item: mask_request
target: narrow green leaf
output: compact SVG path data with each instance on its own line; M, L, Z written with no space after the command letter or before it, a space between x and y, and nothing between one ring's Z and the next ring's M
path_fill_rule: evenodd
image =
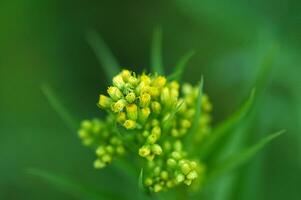
M168 80L175 80L180 81L182 77L184 70L187 65L189 61L195 53L194 51L191 51L189 52L182 57L177 64L173 73L169 76L168 75Z
M138 187L140 191L145 192L145 189L143 183L143 169L142 167L139 174L138 183Z
M177 104L163 120L163 130L165 131L169 130L172 124L174 118L176 114L180 109L183 105L184 101L181 101L177 103Z
M204 143L199 152L201 159L206 159L213 149L218 146L218 144L225 136L229 137L230 134L235 132L230 130L237 126L246 115L249 111L253 104L255 93L255 89L253 89L247 101L235 112L224 121L215 128L207 139Z
M117 60L114 56L113 54L105 43L104 41L99 34L94 31L89 31L87 34L86 38L89 45L90 45L98 59L104 70L107 76L108 80L112 79L112 77L113 77L120 72L119 64Z
M201 115L202 110L201 108L202 104L203 88L203 77L202 77L199 84L199 88L198 95L195 107L195 114L194 118L192 122L192 125L185 139L186 140L185 142L187 145L189 149L191 152L194 145L190 145L194 142L193 141L195 133L197 130L199 123L199 122Z
M157 73L161 75L164 75L163 63L162 56L162 30L159 28L158 28L154 30L151 47L151 68L153 73Z
M77 123L77 122L69 112L63 105L61 101L60 101L58 97L49 85L43 85L42 84L41 89L44 95L48 101L51 107L57 112L60 117L65 123L72 132L76 132L79 123Z
M109 193L108 191L104 191L98 188L97 189L92 186L88 186L84 185L80 182L73 179L64 175L61 175L47 171L42 170L38 169L28 169L28 174L38 177L43 180L60 190L70 195L71 195L77 199L91 199L95 200L104 199L119 199L122 197L116 193L117 194Z
M285 132L285 130L281 130L281 131L275 133L267 136L260 140L259 142L252 146L232 156L224 161L220 163L217 163L212 166L212 169L208 176L208 180L211 180L228 172L232 171L237 168L244 164L248 161L258 152L270 142Z

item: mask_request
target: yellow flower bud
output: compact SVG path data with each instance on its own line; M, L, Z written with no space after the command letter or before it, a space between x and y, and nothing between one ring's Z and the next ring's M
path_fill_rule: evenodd
M122 78L125 82L129 82L128 81L131 76L131 72L128 70L122 70L121 74Z
M145 93L141 95L140 98L140 106L143 107L147 107L149 104L151 100L151 96L147 93Z
M136 104L130 104L126 106L127 117L131 120L135 120L133 121L137 120L138 116L138 109Z
M166 78L162 76L159 76L153 80L152 85L159 88L163 87L166 83Z
M138 84L138 79L136 77L132 76L130 78L129 76L128 82L130 85L135 86Z
M110 108L110 107L112 104L112 100L108 97L104 95L100 95L99 97L99 101L98 103L100 107L105 108Z
M111 87L108 88L107 91L110 97L115 101L116 101L122 98L123 96L122 92L116 87L111 86Z
M179 90L180 86L178 82L177 81L173 81L169 84L171 89L175 90Z
M151 103L151 107L153 112L156 114L160 114L161 110L161 104L159 102L155 101Z
M126 115L125 112L119 112L117 116L117 122L122 123L124 123L126 119Z
M127 104L127 102L123 99L118 100L115 104L112 105L112 111L116 113L119 112L121 112Z
M114 77L113 80L113 85L119 88L119 89L123 89L123 88L125 84L125 83L121 75L118 75Z
M126 98L125 96L126 100L130 103L133 103L135 101L136 97L135 93L133 92L129 92L131 93L127 94Z
M135 129L136 127L136 122L132 120L126 120L123 125L125 128L131 130L131 129Z
M147 85L149 85L151 82L151 78L147 75L143 74L143 76L142 74L140 78L141 82L142 82Z
M150 155L151 151L150 147L145 145L146 146L141 147L139 150L139 155L142 157L148 157L146 156Z

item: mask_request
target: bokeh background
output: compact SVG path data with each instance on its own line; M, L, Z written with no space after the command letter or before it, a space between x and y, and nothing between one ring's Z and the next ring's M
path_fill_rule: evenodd
M219 122L233 112L249 94L265 57L277 46L277 50L272 59L272 67L265 78L264 89L255 109L249 128L247 143L279 129L287 129L286 133L272 143L251 162L236 173L236 178L225 177L225 182L216 188L214 199L260 200L269 199L278 200L283 199L298 200L301 196L301 69L301 5L299 0L274 1L270 0L238 1L186 0L119 1L115 0L70 1L42 0L0 0L0 199L74 199L71 195L63 193L37 178L29 175L26 170L30 168L44 169L73 177L80 181L92 183L97 186L131 193L130 187L120 172L110 168L98 172L91 167L95 155L82 146L77 136L68 129L48 103L41 91L40 85L47 83L58 93L64 104L77 120L102 116L96 105L98 94L106 89L107 83L104 73L95 55L86 40L86 32L92 29L100 33L119 61L121 66L141 72L144 69L149 69L149 59L151 38L154 28L160 26L163 31L163 54L165 67L170 73L180 57L191 49L197 52L189 64L184 76L185 80L196 83L203 74L205 78L205 90L209 94L214 105L214 124Z

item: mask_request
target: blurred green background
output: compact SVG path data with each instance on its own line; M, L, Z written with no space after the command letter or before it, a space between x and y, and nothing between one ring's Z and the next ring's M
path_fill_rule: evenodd
M160 26L163 30L163 54L165 67L170 73L175 64L182 55L192 49L197 52L190 62L185 75L185 80L196 83L203 74L205 78L205 90L209 94L214 105L214 123L217 123L233 112L249 93L264 59L274 46L279 46L273 60L272 68L268 73L264 91L254 113L248 138L258 139L265 134L281 129L287 129L287 133L268 145L268 147L240 171L235 172L236 176L225 177L225 183L218 186L212 199L237 199L278 200L283 199L298 200L301 196L301 70L301 3L297 0L278 1L266 0L245 1L179 0L126 1L106 0L93 1L19 0L0 0L0 7L0 199L74 199L71 195L59 191L37 178L26 174L28 168L39 168L71 176L84 183L93 184L98 187L119 190L129 194L133 191L121 173L112 168L101 171L94 170L92 164L95 155L82 146L75 133L70 132L51 107L41 92L40 86L47 82L58 93L66 107L79 119L98 117L102 115L96 106L98 94L106 89L107 81L95 55L87 43L85 36L87 31L92 29L99 32L124 67L141 72L149 67L150 42L154 28Z

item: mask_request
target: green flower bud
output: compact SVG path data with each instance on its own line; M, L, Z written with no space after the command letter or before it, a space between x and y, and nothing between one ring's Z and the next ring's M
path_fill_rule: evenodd
M147 120L150 114L150 110L147 106L146 108L142 108L139 113L139 121L143 123Z
M139 155L142 157L148 157L146 156L150 155L151 151L150 147L147 145L144 146L139 149Z
M189 120L185 119L184 119L182 120L181 120L180 124L182 125L180 126L186 129L190 128L191 126L191 122Z
M126 152L125 151L124 147L120 145L121 146L117 146L116 149L116 153L120 155L122 155Z
M161 178L164 180L168 180L168 172L166 171L162 171L161 174Z
M190 172L189 172L186 177L188 178L186 179L192 180L196 179L198 176L197 172L194 170Z
M156 144L153 144L151 147L151 149L152 153L156 155L160 155L162 153L162 149L160 145Z
M106 164L108 164L112 162L112 157L108 154L104 154L106 155L102 156L101 161L105 163Z
M178 174L176 177L176 182L179 183L183 182L185 180L185 176L182 174Z
M180 140L176 140L178 141L175 141L174 145L174 149L177 151L181 151L183 146L181 141Z
M145 132L144 130L142 134L143 136L144 137L148 137L150 133L148 132L150 131L145 130Z
M81 128L78 132L78 136L82 139L84 139L88 137L89 135L89 134L86 130L82 129Z
M113 85L119 88L119 89L123 89L123 88L125 84L125 83L121 75L118 75L114 77L113 80Z
M130 92L129 95L128 93L126 97L125 97L127 101L127 102L132 103L135 101L136 97L135 93L134 92Z
M115 150L113 147L114 146L109 145L107 146L106 146L105 150L106 148L106 150L109 154L113 154Z
M146 186L151 186L153 184L153 180L150 178L146 178L145 183Z
M157 193L159 192L163 189L161 185L160 184L156 184L155 186L154 184L154 192Z
M161 128L158 126L156 126L152 129L151 134L152 134L156 136L158 139L161 135Z
M169 89L166 87L165 86L162 90L161 96L161 100L163 104L168 105L170 105L171 101L171 98Z
M180 168L183 174L187 175L191 170L191 169L190 165L186 162L183 162L185 163L180 164Z
M141 95L140 98L140 106L143 107L147 107L149 104L151 100L151 96L147 93L145 93Z
M136 127L136 122L132 120L126 120L123 125L125 128L129 130L137 128Z
M188 186L190 186L192 182L192 180L185 180L184 183Z
M151 107L153 112L156 114L160 114L161 110L161 104L159 102L155 101L151 103Z
M130 104L126 106L127 117L131 120L135 120L133 121L137 120L138 116L138 112L137 108L138 109L136 104Z
M116 101L122 98L123 96L122 92L116 87L110 86L112 87L109 87L107 91L110 97L115 101Z
M96 154L99 156L101 156L105 155L106 151L104 147L103 146L99 146L96 150Z
M112 100L108 97L104 95L100 95L99 97L99 101L98 103L101 108L110 108L110 107L112 104Z
M173 151L171 154L172 158L174 158L176 160L180 160L182 157L180 153L176 151Z
M176 167L177 163L177 161L175 159L171 158L170 157L167 161L167 165L172 168Z
M98 159L94 161L94 168L99 169L103 168L107 165L105 163Z
M118 100L114 105L113 103L112 110L113 112L118 113L116 112L121 112L123 109L127 104L127 102L123 99Z

